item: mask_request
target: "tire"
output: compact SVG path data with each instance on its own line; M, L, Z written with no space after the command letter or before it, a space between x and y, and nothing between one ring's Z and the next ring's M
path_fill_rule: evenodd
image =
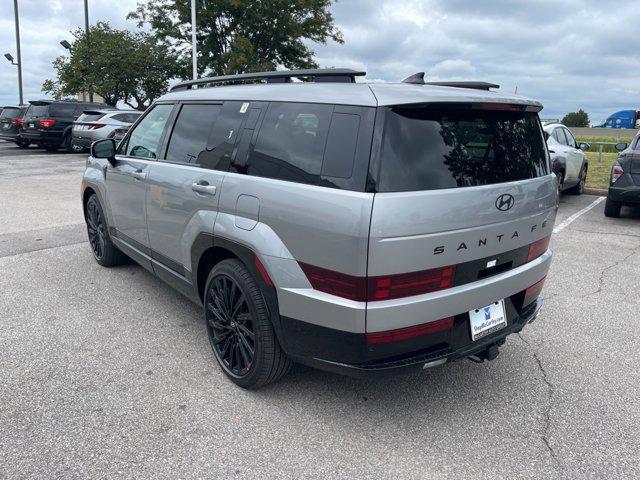
M275 335L263 295L255 279L243 263L236 259L226 259L215 265L208 276L205 289L204 304L207 331L214 356L227 377L237 385L246 389L258 389L284 376L291 367L291 362L282 349Z
M569 190L570 193L574 195L581 195L584 191L584 186L586 182L587 173L587 169L584 165L580 172L579 176L579 180L578 184L573 187Z
M88 200L85 209L85 218L90 245L95 259L99 264L105 267L115 266L124 263L126 257L112 242L108 231L108 227L103 210L96 194L92 194Z
M557 178L558 196L562 195L564 180L564 173L561 171L557 173Z
M622 203L614 201L607 197L605 205L604 212L605 216L614 218L618 218L620 215Z
M19 148L25 149L29 147L30 145L30 141L28 141L16 140L15 143Z
M72 140L72 136L68 134L65 138L64 147L66 152L69 153L80 153L84 150L83 149L82 147L73 145Z

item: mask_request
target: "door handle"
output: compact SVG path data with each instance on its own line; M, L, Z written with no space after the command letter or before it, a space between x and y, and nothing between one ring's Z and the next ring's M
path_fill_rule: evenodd
M212 196L216 194L216 186L210 185L205 181L200 181L192 184L192 190L197 193L208 195L212 195Z
M146 177L146 172L145 172L141 170L137 170L131 173L131 174L135 179L140 180L144 180Z

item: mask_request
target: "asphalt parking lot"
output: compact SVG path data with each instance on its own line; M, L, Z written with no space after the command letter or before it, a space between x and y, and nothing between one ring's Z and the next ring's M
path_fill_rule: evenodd
M640 212L624 209L622 219L605 219L601 202L568 223L562 223L598 200L593 196L562 196L557 224L563 227L551 240L555 258L543 292L545 303L541 317L519 335L510 337L495 361L478 365L467 360L393 378L357 380L299 367L280 382L257 392L242 391L224 378L211 353L200 309L135 264L106 270L95 263L86 242L79 191L85 156L20 149L0 143L0 478L372 478L638 478L640 444Z

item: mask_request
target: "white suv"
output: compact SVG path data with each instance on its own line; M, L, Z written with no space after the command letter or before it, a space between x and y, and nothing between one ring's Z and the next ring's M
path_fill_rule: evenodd
M551 168L557 177L559 192L567 190L571 193L578 195L583 193L585 183L588 171L588 159L583 150L589 149L589 144L582 142L578 143L573 136L567 127L559 123L545 124L543 128L546 134L548 148L551 160Z

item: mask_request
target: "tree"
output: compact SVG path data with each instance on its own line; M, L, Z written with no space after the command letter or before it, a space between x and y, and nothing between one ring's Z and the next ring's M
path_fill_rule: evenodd
M90 28L90 44L87 44L85 32L81 28L71 32L74 38L71 48L71 55L57 57L53 63L58 77L54 80L48 79L43 84L43 92L50 93L56 98L74 95L79 92L92 91L103 97L108 105L115 106L118 101L123 101L134 108L143 110L167 90L169 79L174 78L179 72L176 55L166 46L157 42L154 37L145 32L135 33L124 30L112 29L106 22L101 22Z
M335 26L329 7L335 0L198 0L196 4L198 55L198 70L201 75L220 75L253 71L274 70L279 66L292 69L301 68L317 68L313 51L306 45L305 40L323 44L330 40L343 44L342 34ZM191 48L191 21L190 0L147 0L138 4L137 9L127 17L137 19L139 28L148 23L158 39L172 48L180 58L184 77L189 77Z
M589 118L588 113L581 109L576 112L567 113L563 118L561 122L564 125L568 127L589 127Z

